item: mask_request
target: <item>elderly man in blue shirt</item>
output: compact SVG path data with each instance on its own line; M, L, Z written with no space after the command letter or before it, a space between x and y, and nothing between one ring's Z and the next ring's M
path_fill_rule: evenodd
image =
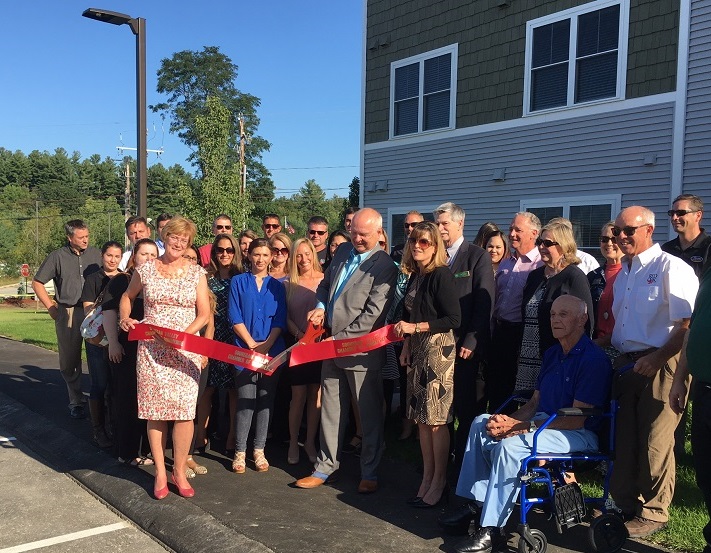
M491 550L505 540L502 530L510 516L520 489L519 473L522 460L531 454L534 434L538 423L561 408L570 407L588 408L604 406L609 396L612 372L611 364L603 350L594 344L585 333L586 304L574 296L562 295L553 302L551 313L551 324L554 336L559 343L546 350L534 394L530 400L510 416L499 414L478 416L471 426L456 493L470 501L456 512L441 519L440 523L445 530L453 531L473 524L478 529L457 547L457 553L473 553ZM538 451L550 453L562 453L597 450L598 439L593 429L594 421L580 417L557 418L538 435Z

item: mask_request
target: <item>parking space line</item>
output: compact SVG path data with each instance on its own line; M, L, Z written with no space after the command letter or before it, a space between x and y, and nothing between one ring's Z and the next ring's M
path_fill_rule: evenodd
M42 540L27 543L7 548L0 549L0 553L20 553L53 545L72 541L118 530L129 527L129 524L125 522L116 523L71 533Z

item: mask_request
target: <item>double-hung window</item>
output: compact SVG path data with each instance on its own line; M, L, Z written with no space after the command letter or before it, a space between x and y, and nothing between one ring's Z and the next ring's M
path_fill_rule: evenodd
M626 48L628 29L628 0L612 0L605 2L594 2L528 22L527 34L524 112L528 114L550 109L570 107L596 101L622 98L624 90L626 63Z
M391 64L391 112L390 136L394 137L429 131L455 128L457 45L453 45L395 62Z

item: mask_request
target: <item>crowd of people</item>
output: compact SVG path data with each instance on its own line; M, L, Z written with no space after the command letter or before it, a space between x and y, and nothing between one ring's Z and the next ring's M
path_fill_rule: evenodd
M152 241L149 223L140 216L126 220L127 252L116 242L106 242L101 250L89 246L89 230L80 219L66 223L67 245L51 253L34 276L34 292L56 322L61 371L68 388L70 417L85 418L79 327L86 311L101 304L107 347L86 344L91 385L89 405L94 441L131 466L155 465L154 497L161 499L169 494L165 449L170 436L173 460L171 479L181 497L193 497L192 478L208 471L195 457L209 447L215 399L223 398L228 421L225 450L235 474L245 473L249 461L259 473L269 471L266 448L269 432L281 421L288 430L288 464L299 464L302 447L314 471L293 483L298 488L313 489L334 479L344 453L360 453L359 494L378 491L378 466L384 450L384 426L390 412L395 382L399 382L400 440L417 434L422 456L422 479L402 501L419 510L436 507L449 498L448 468L453 461L457 493L466 503L439 519L444 531L468 534L456 551L479 552L496 546L519 490L515 476L530 447L539 420L562 407L603 407L611 396L619 401L617 440L632 446L618 449L610 489L631 537L643 537L666 526L675 483L674 436L687 403L690 375L695 375L692 437L698 482L711 509L711 481L702 471L711 440L709 346L711 275L708 262L711 239L700 226L703 215L702 199L687 194L677 197L668 213L677 238L660 246L653 241L655 214L643 206L629 206L600 228L598 259L579 248L573 223L559 216L543 224L533 212L515 213L507 230L488 221L470 244L464 237L465 211L451 201L436 207L430 220L415 210L404 215L404 243L390 248L380 213L368 207L347 211L342 228L329 232L329 221L317 214L307 222L307 236L292 241L277 214L266 214L260 232L244 230L236 236L229 215L214 217L212 243L195 247L196 226L185 218L163 214L157 220L158 240ZM278 369L270 375L172 347L160 338L129 342L128 333L141 321L218 341L273 357L303 339L311 325L325 329L325 340L358 339L391 323L398 340L376 350ZM593 423L579 418L543 429L539 442L560 453L598 448ZM532 400L496 411L515 390L532 391ZM53 279L57 296L51 300L43 285ZM711 524L704 536L711 545Z

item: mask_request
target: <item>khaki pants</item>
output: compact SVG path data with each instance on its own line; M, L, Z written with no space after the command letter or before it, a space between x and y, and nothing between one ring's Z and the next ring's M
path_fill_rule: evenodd
M60 371L66 383L69 397L69 408L81 405L86 401L81 390L82 362L81 357L82 345L83 341L80 332L80 327L84 317L84 313L82 307L70 307L58 304L58 312L55 324L58 346Z
M610 490L617 505L627 514L634 514L653 521L668 522L668 508L673 498L675 482L674 433L681 416L674 413L668 405L669 394L678 360L677 354L651 379L629 370L614 379L612 396L619 401L616 428L616 456ZM632 360L624 354L614 362L616 367L621 367Z

